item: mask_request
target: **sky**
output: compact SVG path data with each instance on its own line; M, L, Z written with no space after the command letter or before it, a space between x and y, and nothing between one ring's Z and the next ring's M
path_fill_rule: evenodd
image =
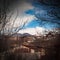
M24 29L22 31L19 31L19 33L21 32L21 33L24 33L24 32L27 33L27 32L31 34L37 34L37 31L39 33L39 32L43 34L43 33L45 33L45 32L43 32L46 29L46 30L50 30L55 28L60 28L60 19L59 19L56 16L54 16L54 12L56 12L58 17L59 16L60 17L60 12L59 12L60 8L58 8L58 10L57 10L57 7L54 7L54 6L52 7L52 6L47 6L36 1L35 3L34 1L32 2L31 0L30 3L33 7L32 9L29 9L25 11L24 13L28 15L31 15L34 16L35 18L28 23L27 23L27 25L24 26ZM42 18L44 18L46 21L43 20ZM36 28L38 29L36 30ZM52 14L51 11L52 11ZM38 16L36 17L36 16ZM37 18L37 17L39 17ZM53 21L52 20L53 20ZM52 21L52 22L51 22ZM38 28L37 27L38 27ZM40 29L40 30L39 30Z
M40 32L42 29L42 33L44 29L45 30L46 28L46 30L56 28L60 28L60 8L55 6L46 5L39 2L37 1L39 0L21 0L23 1L17 0L17 2L13 4L10 5L8 9L10 10L7 12L7 19L6 17L7 21L10 16L10 22L7 23L5 27L6 32L4 33L9 33L7 32L11 31L11 28L13 33L14 31L15 33L15 29L18 28L19 30L19 34L20 32L25 33L25 31L28 31L26 33L29 32L27 33L32 33L29 31L35 32L33 33L31 34L35 34L36 31L35 31L37 27L38 30L37 31L39 30ZM23 27L21 30L20 28L23 26ZM12 30L12 25L13 25L13 29ZM14 25L13 23L14 21Z
M31 2L31 3L34 8L32 9L27 10L25 13L27 14L34 15L36 18L36 19L32 21L28 24L29 25L25 27L33 27L38 26L43 27L47 29L58 28L60 28L60 18L59 19L53 14L56 13L56 15L60 17L60 12L59 13L60 8L55 7L53 6L49 6L42 4L38 2L33 2L35 1ZM37 16L38 17L36 17L36 16ZM44 21L45 20L47 21ZM52 22L51 23L51 21L52 21Z

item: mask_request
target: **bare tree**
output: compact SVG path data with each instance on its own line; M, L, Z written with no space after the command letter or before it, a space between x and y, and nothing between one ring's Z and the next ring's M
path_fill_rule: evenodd
M17 27L14 27L15 24L16 22L16 19L18 18L18 14L19 12L18 12L18 8L16 8L16 11L10 11L10 8L9 8L8 1L7 0L4 0L3 1L1 0L2 3L0 7L0 36L1 34L13 35L13 34L16 34L19 30L23 29L24 26L26 24L27 21L26 21L23 23L23 20L21 22L19 21L20 22L20 26L19 25ZM12 16L15 14L15 17ZM12 19L12 17L14 18ZM16 14L15 13L16 13ZM23 24L22 23L23 23Z
M14 11L10 9L8 1L10 0L1 0L0 5L0 53L4 52L3 53L3 55L10 49L9 38L10 37L15 34L20 30L23 29L23 28L27 22L28 21L23 22L22 18L21 21L19 20L20 23L18 24L17 25L16 27L16 23L18 23L17 21L19 12L17 7L16 6L16 11ZM7 36L6 37L6 35L7 35ZM17 38L17 40L18 40L18 39Z

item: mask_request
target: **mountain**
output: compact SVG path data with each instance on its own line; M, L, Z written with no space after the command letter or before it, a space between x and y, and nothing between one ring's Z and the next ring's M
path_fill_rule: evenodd
M19 31L18 33L22 34L27 33L31 35L41 35L45 34L45 30L47 29L41 27L37 27L35 28L30 28L24 29Z
M46 29L41 27L38 27L34 28L30 28L24 29L19 31L18 33L24 35L24 36L27 35L25 36L34 35L38 36L48 34L50 32L59 33L60 29L56 28L57 29Z

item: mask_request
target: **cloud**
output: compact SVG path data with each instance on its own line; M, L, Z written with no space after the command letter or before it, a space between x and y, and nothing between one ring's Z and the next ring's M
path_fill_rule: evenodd
M10 29L12 33L13 32L15 28L19 27L17 28L25 27L22 25L26 25L25 26L30 22L35 19L34 15L26 15L24 16L17 17L14 21L14 18L10 18L12 19L5 25L5 29L4 27L6 33L9 33Z
M59 21L60 13L60 8L55 6L52 7L52 6L45 5L38 2L35 2L38 0L34 1L33 0L32 5L34 6L35 16L38 18L36 19L41 21L40 25L43 27L51 28L60 28L59 26L60 24L60 19ZM42 23L42 24L41 25L41 23ZM49 26L50 27L48 27L48 26Z
M30 22L35 19L35 16L33 15L27 14L24 12L30 9L31 9L35 8L29 3L25 1L20 2L22 3L18 2L20 3L18 4L14 6L14 5L10 7L9 8L10 11L7 12L7 15L6 20L9 22L5 25L4 30L6 33L9 33L9 30L11 32L12 31L13 32L15 28L19 27L17 28L19 28L23 26L24 24L26 25ZM25 24L25 23L26 23L27 24Z
M36 26L35 28L27 28L19 31L18 33L25 34L23 33L28 33L32 35L40 35L41 33L41 35L45 33L43 32L47 29L40 27Z
M30 22L35 19L34 15L24 15L26 16L18 17L15 22L14 27L17 26L24 25L24 22L26 26L29 22Z

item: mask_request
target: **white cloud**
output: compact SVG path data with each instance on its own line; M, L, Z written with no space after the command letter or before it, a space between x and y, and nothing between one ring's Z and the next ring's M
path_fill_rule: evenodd
M27 2L23 2L19 5L18 6L18 10L21 14L22 13L27 10L32 9L35 7L31 5L33 4L31 4Z
M20 2L16 5L15 6L13 5L14 6L9 8L10 10L9 14L8 12L7 15L7 19L8 21L10 16L10 22L8 23L10 26L14 23L12 22L16 22L14 24L14 28L16 25L16 27L20 25L22 22L22 24L26 22L27 21L28 22L34 19L35 18L34 15L25 14L25 10L26 11L30 9L31 9L35 8L29 3L25 1L27 0L22 0L24 1L18 1Z
M29 3L23 1L22 3L17 5L15 8L11 7L10 10L9 14L8 12L7 14L7 18L5 18L9 21L6 25L4 29L5 29L6 33L8 33L8 30L12 30L13 32L12 27L14 28L19 27L25 24L23 23L26 23L26 25L31 21L35 19L35 16L33 15L26 14L24 13L26 10L33 9L33 6ZM13 23L14 23L14 24L13 25Z
M24 15L26 16L22 16L18 17L14 20L15 16L14 18L11 18L10 22L7 23L6 26L8 28L12 27L13 24L13 28L14 27L18 27L24 25L25 22L26 24L26 25L30 22L35 19L34 15ZM14 22L14 26L13 23L13 21Z
M46 34L43 32L47 29L40 27L37 26L36 28L30 28L24 29L19 31L18 33L25 34L23 33L28 33L32 35L41 35Z

